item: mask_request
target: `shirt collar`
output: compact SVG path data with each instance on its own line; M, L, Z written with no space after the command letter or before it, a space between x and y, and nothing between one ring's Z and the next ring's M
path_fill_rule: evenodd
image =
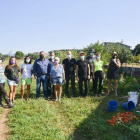
M47 60L46 59L45 57L43 61ZM42 59L40 58L38 59L42 61Z

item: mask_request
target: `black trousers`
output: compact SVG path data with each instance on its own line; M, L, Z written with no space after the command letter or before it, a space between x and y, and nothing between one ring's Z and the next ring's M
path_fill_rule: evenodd
M94 84L95 80L93 78L93 72L91 72L90 75L90 77L92 77L93 91L94 89ZM89 90L90 88L90 79L88 80Z
M84 97L88 95L89 91L89 89L88 78L87 77L79 76L79 83L78 81L79 85L79 88L81 96L85 96ZM83 83L84 81L85 91L85 95L83 92Z
M66 81L66 94L69 98L69 81L71 80L72 91L74 98L75 96L75 74L73 75L65 75Z
M7 98L7 94L5 90L5 83L0 83L0 104L2 104L2 99L3 97L5 101L8 105L9 104L9 100Z
M103 72L101 71L96 71L94 74L95 78L94 87L94 93L97 93L97 85L99 79L99 89L98 93L102 94L100 93L102 92L103 78Z
M51 96L51 94L55 95L54 92L54 84L53 87L53 93L50 92L52 92L51 89L52 85L50 79L48 79L47 84L47 90L48 96Z

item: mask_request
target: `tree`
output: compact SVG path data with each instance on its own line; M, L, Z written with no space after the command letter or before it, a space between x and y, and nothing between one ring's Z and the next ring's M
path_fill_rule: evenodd
M34 60L35 60L39 58L39 55L37 54L32 53L28 53L28 56L32 57L30 58Z
M83 51L87 54L89 54L90 50L93 49L97 52L103 53L104 49L104 48L103 44L100 44L98 40L95 44L92 43L86 47L83 48Z
M133 56L132 51L126 48L120 46L120 44L116 46L115 47L112 43L111 46L105 48L105 51L110 53L111 55L114 51L117 52L118 56L118 59L120 59L121 65L121 67L123 63L129 63L133 61Z
M90 50L93 49L97 52L100 52L101 54L101 60L105 61L104 62L104 64L108 64L108 63L112 56L111 55L115 50L118 54L118 58L119 58L121 62L121 66L124 63L128 63L133 61L134 60L133 57L132 51L123 47L122 49L122 46L120 44L116 46L117 45L111 44L111 46L109 46L105 47L103 43L99 43L99 41L97 41L97 42L93 44L92 42L90 45L89 45L85 47L81 50L77 49L71 49L72 55L76 60L79 59L79 52L82 51L83 51L87 54L85 55L89 55ZM68 50L67 49L65 50L54 50L55 56L60 58L60 59L62 63L62 60L66 58L66 54Z
M0 55L1 58L3 56L1 52Z
M134 55L138 56L136 55L140 54L140 43L136 45L134 49L135 50L132 50L133 55Z
M22 59L24 57L24 53L20 51L18 51L15 53L15 57L18 59Z
M2 55L2 57L4 60L8 60L9 59L9 55Z
M99 52L101 53L101 58L104 62L106 65L108 63L110 58L111 58L111 57L110 53L111 55L109 48L105 48L103 44L101 42L100 44L98 40L97 42L93 44L92 42L89 46L83 48L83 51L88 55L91 49L94 49L96 53Z
M118 53L118 58L120 59L121 65L124 63L129 63L133 61L133 55L131 51L123 48L121 53Z
M140 59L140 54L139 54L135 57L134 62L137 63L138 63L138 62Z

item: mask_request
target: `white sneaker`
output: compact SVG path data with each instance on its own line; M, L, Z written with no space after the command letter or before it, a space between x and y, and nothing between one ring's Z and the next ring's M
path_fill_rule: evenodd
M60 101L60 98L57 100Z
M15 101L16 100L12 99L12 102L15 103Z
M58 101L60 99L56 98L55 101Z
M10 107L8 108L12 108L13 106L12 102L9 102L8 106Z

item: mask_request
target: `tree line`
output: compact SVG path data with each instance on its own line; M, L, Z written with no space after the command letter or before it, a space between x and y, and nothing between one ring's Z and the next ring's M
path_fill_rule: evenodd
M133 50L122 47L119 45L117 46L112 44L111 46L105 47L102 42L101 44L99 41L93 44L94 43L92 43L81 49L67 49L56 50L52 50L55 54L55 56L59 57L61 62L62 62L62 60L66 58L66 52L70 50L72 52L72 56L76 59L78 60L79 58L79 53L80 51L84 51L88 56L91 49L93 49L97 52L100 52L102 55L102 60L107 64L109 61L111 57L111 53L114 51L116 51L118 54L118 58L119 58L121 62L121 66L124 63L134 63L132 62L138 63L138 62L140 59L140 44L137 44ZM23 59L25 56L24 52L18 51L15 53L15 57L18 59ZM29 53L26 55L28 55L34 60L36 60L38 58L38 54L36 53ZM0 57L4 57L2 58L6 59L10 56L6 55L2 55L2 53L0 53ZM50 51L46 57L47 58L49 58L49 53L52 51Z

